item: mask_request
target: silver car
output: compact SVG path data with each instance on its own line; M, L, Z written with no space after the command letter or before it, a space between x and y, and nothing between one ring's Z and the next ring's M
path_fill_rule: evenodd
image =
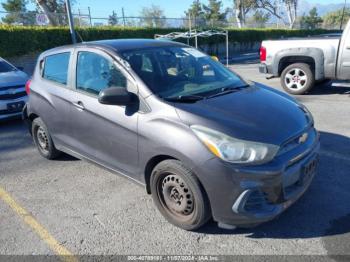
M4 59L0 58L0 121L5 119L14 118L20 118L22 110L27 100L27 95L25 89L26 82L28 81L28 75L11 64Z

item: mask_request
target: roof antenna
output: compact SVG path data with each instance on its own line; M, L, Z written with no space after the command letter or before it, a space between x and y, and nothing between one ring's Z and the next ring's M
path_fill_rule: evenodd
M83 42L84 44L84 41L81 35L78 31L75 31L75 32L79 38L82 44Z

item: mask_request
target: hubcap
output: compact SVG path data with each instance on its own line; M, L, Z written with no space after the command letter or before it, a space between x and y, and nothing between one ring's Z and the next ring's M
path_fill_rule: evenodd
M49 146L48 139L48 138L45 131L42 127L39 127L37 131L37 140L39 145L42 150L47 151L48 149L48 144Z
M307 77L306 73L302 70L298 68L294 68L289 71L288 72L285 77L285 83L288 88L295 90L299 90L304 88L307 83Z
M162 181L161 187L161 191L164 201L164 203L169 210L173 213L177 215L181 215L186 216L191 214L194 208L194 202L193 195L191 191L186 184L181 178L180 176L172 174L168 174Z

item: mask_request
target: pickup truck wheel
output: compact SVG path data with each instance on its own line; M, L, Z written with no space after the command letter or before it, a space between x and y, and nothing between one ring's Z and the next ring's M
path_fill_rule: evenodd
M211 217L211 212L209 202L205 192L194 173L177 160L165 160L157 165L152 172L150 182L153 201L162 215L171 223L176 226L186 230L196 230L205 224Z
M310 91L313 87L315 83L315 77L313 72L308 64L301 63L297 63L289 66L283 70L281 77L281 84L284 90L289 93L295 95L301 95L306 93Z

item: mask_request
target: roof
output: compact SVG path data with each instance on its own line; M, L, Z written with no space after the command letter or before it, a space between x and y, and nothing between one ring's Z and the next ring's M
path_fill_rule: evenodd
M106 48L111 49L117 53L126 51L131 50L147 48L155 47L178 46L185 46L184 44L176 42L170 41L161 40L147 39L113 39L111 40L103 40L87 42L78 43L74 45L69 45L57 47L46 51L42 54L47 54L49 53L63 50L67 48L78 47L95 47Z
M170 41L163 41L151 39L116 39L114 40L106 40L90 42L86 42L85 44L90 45L99 45L106 46L113 49L117 52L121 52L130 50L148 48L155 47L176 46L184 46L184 44L176 42Z

